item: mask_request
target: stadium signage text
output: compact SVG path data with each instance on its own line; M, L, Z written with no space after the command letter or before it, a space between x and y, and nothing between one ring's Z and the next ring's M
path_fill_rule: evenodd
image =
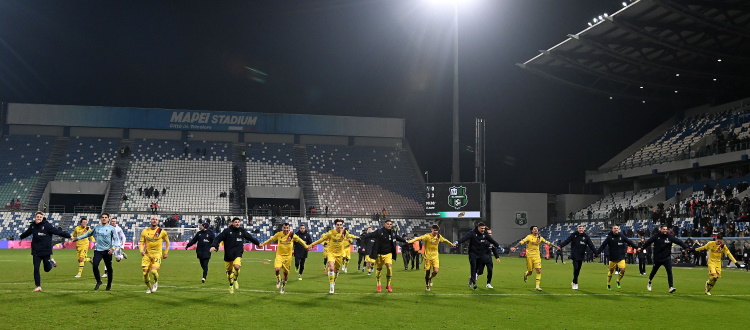
M209 112L176 111L174 111L171 116L170 123L208 124L242 125L247 126L255 126L259 117L256 116L246 115L235 115L213 114Z

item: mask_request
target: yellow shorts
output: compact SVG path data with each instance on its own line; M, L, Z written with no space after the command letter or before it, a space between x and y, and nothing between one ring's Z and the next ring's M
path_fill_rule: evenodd
M429 259L425 259L424 264L424 268L425 270L429 270L434 267L434 268L438 268L440 267L439 262L439 258L436 258L431 260Z
M343 263L343 255L328 254L326 257L328 263L333 262L334 262L334 266L336 269L340 269Z
M527 271L531 272L532 270L537 268L541 268L541 257L538 256L534 257L529 257L527 254L526 261Z
M276 256L275 260L274 261L274 268L283 268L284 272L288 273L290 269L291 265L291 260L292 260L291 256Z
M369 257L369 256L368 254L365 258L365 262L371 263L375 263L375 260Z
M718 264L708 263L708 271L709 275L712 274L717 274L719 278L722 274L722 269L721 264Z
M351 259L351 248L349 247L347 247L344 252L344 258L349 259Z
M155 255L151 255L147 254L142 257L142 262L141 264L142 268L160 268L160 267L162 256L161 254Z
M87 258L88 250L88 245L86 248L78 249L76 250L77 258L79 259L83 258L83 259Z
M608 265L608 269L611 271L614 271L615 267L618 267L620 269L624 269L626 268L626 264L625 260L621 260L617 262L610 261Z
M232 261L225 261L225 267L227 272L231 272L233 268L233 265L237 265L241 266L242 257L239 257L237 258L236 258Z
M385 264L392 264L392 254L387 254L381 255L383 254L378 254L376 261L376 268L383 268L381 267Z

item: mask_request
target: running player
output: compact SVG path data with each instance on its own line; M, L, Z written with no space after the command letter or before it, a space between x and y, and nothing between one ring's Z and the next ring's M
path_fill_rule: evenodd
M244 244L246 240L251 242L256 245L260 245L260 242L247 232L241 225L239 217L234 217L229 226L226 228L217 236L212 244L210 251L213 252L218 251L220 243L224 242L224 258L226 271L229 284L229 293L234 293L235 289L239 289L238 279L240 271L242 258L244 250Z
M386 220L383 227L371 233L364 235L363 238L376 238L373 247L369 253L370 257L375 260L376 268L376 279L377 283L376 288L377 293L382 291L381 280L382 267L385 265L387 269L386 279L387 279L386 288L388 292L393 292L391 284L392 278L392 263L396 258L397 250L395 241L406 242L393 228L393 222L390 220Z
M710 276L708 280L705 284L705 295L711 295L710 291L715 285L722 273L722 259L723 255L727 255L732 262L737 263L737 261L731 253L727 246L724 243L723 236L719 234L714 241L709 242L703 246L695 249L695 251L700 251L707 250L709 255L707 264L708 268L708 272ZM747 263L744 267L748 267Z
M621 288L621 281L625 274L626 262L625 263L626 248L628 245L636 249L637 249L637 245L620 232L620 227L615 225L602 243L599 249L594 254L598 254L604 251L605 247L608 247L608 260L607 289L611 291L611 279L617 267L619 269L618 278L616 281L617 288Z
M81 277L85 262L89 262L92 260L88 256L88 250L90 245L90 241L94 241L94 237L88 237L83 239L76 241L76 251L78 262L78 273L73 277L77 278ZM82 217L79 223L79 226L75 227L71 236L76 237L81 236L90 231L91 228L88 225L88 221L86 217Z
M287 283L289 270L290 272L293 247L294 243L301 245L306 249L308 248L307 244L295 234L291 232L289 223L282 223L282 231L278 232L273 236L259 245L262 247L272 242L277 242L276 256L274 264L276 279L276 288L279 289L281 294L285 293L285 287ZM280 273L280 270L283 274L283 277Z
M535 268L537 273L535 283L535 290L542 291L540 286L542 269L541 271L541 258L539 249L541 244L545 243L556 248L560 248L539 235L539 231L537 226L532 226L530 229L531 234L528 235L513 247L511 247L511 251L515 251L519 245L526 244L526 260L527 270L524 274L523 280L526 282L529 275L531 275Z
M157 291L158 287L158 282L159 276L158 271L160 267L162 259L167 259L170 243L168 236L165 230L158 226L159 220L158 216L153 216L150 221L150 227L143 230L140 237L140 250L142 257L142 267L144 282L147 287L146 293L151 293ZM167 246L162 251L164 241ZM151 278L153 278L153 284L151 284Z
M326 254L326 259L328 263L328 274L330 287L329 291L330 295L335 293L335 283L338 276L338 273L343 261L344 253L344 248L348 243L346 242L359 237L350 234L344 230L343 219L336 219L334 222L335 229L329 231L323 234L320 239L312 243L308 247L308 249L312 249L316 244L326 243L328 250Z
M422 236L414 238L406 242L410 244L416 241L423 241L425 249L424 255L425 261L425 287L426 291L430 291L433 283L433 278L438 274L440 265L438 247L439 243L447 243L453 247L457 246L439 234L440 228L438 225L433 225L431 232Z

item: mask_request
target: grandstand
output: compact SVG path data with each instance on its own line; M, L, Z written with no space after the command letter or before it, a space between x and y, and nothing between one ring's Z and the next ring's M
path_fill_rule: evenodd
M70 139L68 148L55 177L54 181L71 181L78 182L83 181L104 182L110 180L119 149L119 139L110 138L75 137Z
M149 211L150 203L159 203L159 209L169 212L189 212L228 213L230 208L228 199L219 195L231 191L232 166L230 145L226 143L211 143L192 141L177 141L144 139L136 142L133 148L133 155L128 171L125 191L129 199L123 202L122 211ZM153 187L157 192L148 196L142 191Z
M318 145L308 145L306 150L309 156L316 206L330 206L333 214L366 214L379 213L384 207L388 214L409 214L416 215L423 212L423 199L420 200L421 190L418 186L419 178L415 177L416 169L405 157L406 152L397 148L377 147L357 147Z
M50 136L30 135L20 135L16 136L4 136L0 145L0 203L9 209L11 201L16 201L20 200L20 204L25 207L27 199L31 193L31 189L39 179L49 156L55 144L55 138Z

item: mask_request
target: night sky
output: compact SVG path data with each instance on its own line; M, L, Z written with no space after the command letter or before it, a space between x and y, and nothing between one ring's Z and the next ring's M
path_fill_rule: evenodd
M453 7L422 0L133 1L0 1L0 101L8 102L338 115L406 118L406 135L422 171L429 171L432 183L450 181L453 56L452 49ZM538 77L515 66L566 39L566 35L581 32L593 16L621 9L620 0L473 0L459 8L459 66L461 126L461 145L474 147L474 118L485 118L487 130L487 191L566 193L583 191L584 171L597 168L675 113L673 105L621 100L581 92ZM462 180L474 181L473 154L462 152Z

